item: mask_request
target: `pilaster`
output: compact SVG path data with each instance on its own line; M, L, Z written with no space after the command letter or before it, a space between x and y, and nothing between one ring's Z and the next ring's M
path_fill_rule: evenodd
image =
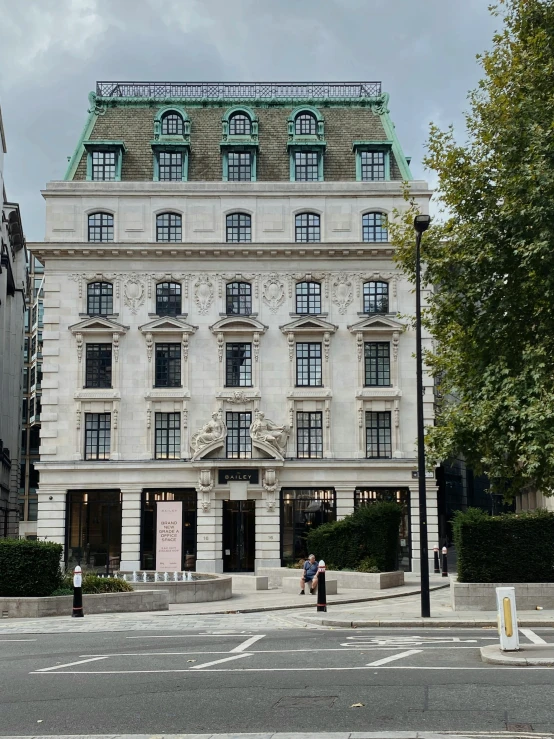
M120 569L130 571L141 569L140 554L141 502L142 490L134 487L121 486L122 502L122 523L121 546L121 556Z

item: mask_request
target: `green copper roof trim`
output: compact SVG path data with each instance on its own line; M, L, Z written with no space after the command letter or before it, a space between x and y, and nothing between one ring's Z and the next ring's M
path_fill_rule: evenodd
M83 146L87 151L91 150L106 149L115 149L119 150L124 153L128 150L127 149L123 140L112 140L88 139L82 142Z
M66 171L64 177L64 181L71 181L74 177L78 166L85 151L83 142L89 138L93 131L100 110L96 104L96 96L94 92L90 92L89 97L90 107L88 112L89 114L76 147L71 157Z
M359 148L371 148L378 149L379 147L384 148L392 148L394 142L391 140L382 139L380 140L357 140L353 141L352 146L352 152Z
M379 116L388 140L392 141L392 151L395 157L396 162L399 168L401 176L404 181L412 181L413 177L406 158L404 154L395 130L395 126L390 117L388 105L389 99L389 94L385 93L381 96L383 99L382 105L378 106L375 111Z

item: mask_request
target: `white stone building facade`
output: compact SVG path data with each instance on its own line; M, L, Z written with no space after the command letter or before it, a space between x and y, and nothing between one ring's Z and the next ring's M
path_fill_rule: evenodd
M100 88L65 180L46 185L46 240L31 247L45 265L40 478L37 535L64 544L67 564L80 560L99 571L156 569L156 502L182 501L182 568L206 572L250 571L260 566L277 566L305 555L305 536L311 526L349 514L356 507L385 497L400 500L405 511L399 546L402 567L419 569L416 438L415 332L407 325L415 307L413 288L394 265L385 220L404 205L401 180L412 178L388 117L387 98L375 90L363 101L327 89L319 102L298 88L271 103L286 123L283 147L269 145L275 120L264 119L268 103L259 90L237 99L235 88L202 103L212 117L199 118L200 104L189 92L160 102L151 91L133 90L119 98ZM351 160L343 168L332 155L336 125L342 121L339 140L350 137ZM437 539L435 480L428 480L429 542ZM410 181L410 191L424 213L431 193L424 182ZM284 157L287 177L264 179L270 157ZM427 378L424 399L426 423L433 421L432 379ZM145 147L151 164L148 172L137 164ZM355 126L371 117L372 137ZM218 180L209 166L220 156ZM313 116L302 129L296 118Z

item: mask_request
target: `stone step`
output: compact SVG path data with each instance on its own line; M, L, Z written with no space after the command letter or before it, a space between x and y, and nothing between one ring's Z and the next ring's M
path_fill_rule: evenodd
M284 577L282 583L283 593L300 592L300 576L296 577ZM326 579L326 595L336 595L338 591L336 579ZM309 595L309 583L306 583L305 592Z

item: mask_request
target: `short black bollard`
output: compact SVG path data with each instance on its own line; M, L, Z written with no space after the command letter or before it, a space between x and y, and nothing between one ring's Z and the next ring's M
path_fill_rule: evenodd
M326 594L325 573L325 562L322 560L319 561L317 579L318 577L317 590L317 612L327 612Z
M448 577L448 551L446 546L445 545L442 549L442 577Z
M440 571L439 550L439 546L435 546L434 549L434 573L439 575Z
M82 593L82 572L81 568L78 564L74 569L73 588L73 604L72 617L84 617Z

